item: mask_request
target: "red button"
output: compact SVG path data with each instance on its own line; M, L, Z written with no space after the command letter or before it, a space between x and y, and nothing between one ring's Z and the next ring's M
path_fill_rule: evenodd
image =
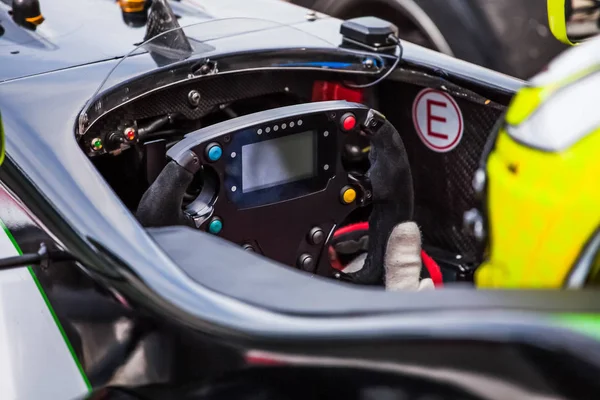
M354 117L355 116L351 114L349 115L344 117L342 123L343 129L347 131L349 131L353 129L355 127L356 123L356 118Z
M127 139L127 140L132 141L135 139L135 130L132 128L127 128L125 131L125 135Z

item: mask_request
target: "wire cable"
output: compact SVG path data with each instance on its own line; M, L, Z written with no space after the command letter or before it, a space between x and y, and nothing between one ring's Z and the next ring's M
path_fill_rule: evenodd
M371 87L376 85L385 79L395 70L399 63L402 58L403 52L403 48L400 41L397 37L393 35L389 35L387 39L391 42L396 44L398 54L394 63L388 71L384 75L372 82L366 84L358 85L351 84L347 83L345 85L351 88L366 88Z

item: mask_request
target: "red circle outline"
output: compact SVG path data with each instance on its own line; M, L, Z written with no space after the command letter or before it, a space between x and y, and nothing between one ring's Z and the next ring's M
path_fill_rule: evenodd
M425 145L432 150L449 151L459 144L457 143L463 135L463 119L462 112L460 111L456 102L451 96L444 92L430 88L428 88L421 91L414 100L412 113L413 117L413 123L420 138ZM456 138L449 144L442 147L434 145L427 140L419 125L416 113L417 106L419 103L422 97L430 92L437 93L448 99L450 103L454 108L456 113L459 118L459 126Z

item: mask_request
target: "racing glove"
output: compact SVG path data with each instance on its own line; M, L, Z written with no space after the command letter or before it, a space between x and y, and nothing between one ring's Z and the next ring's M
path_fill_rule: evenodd
M416 222L404 222L395 226L388 240L384 260L384 284L387 291L397 291L406 290L410 291L429 290L442 285L440 268L434 261L421 250L421 234ZM368 223L360 223L341 228L336 232L329 248L329 253L332 266L346 274L355 273L363 267L367 255L368 243Z

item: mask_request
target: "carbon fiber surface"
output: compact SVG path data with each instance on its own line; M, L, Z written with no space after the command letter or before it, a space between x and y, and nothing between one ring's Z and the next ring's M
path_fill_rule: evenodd
M160 34L180 27L176 17L171 7L167 5L165 0L154 0L150 8L144 41L150 40ZM170 36L167 34L163 40L182 38L181 42L177 41L169 42L170 48L189 50L191 51L191 48L185 36Z
M264 95L278 93L291 93L299 97L303 101L310 101L312 93L312 84L315 78L314 72L272 71L256 71L223 76L212 76L206 77L199 81L159 91L128 105L122 107L106 115L97 121L86 134L82 142L85 149L89 149L92 138L104 136L117 129L121 129L135 120L164 115L168 113L178 113L191 120L200 118L215 110L220 105L243 99L248 99ZM196 90L200 93L201 101L197 107L192 107L188 100L188 93L192 90ZM323 79L324 74L320 73L318 78Z
M460 254L466 259L481 260L480 248L475 238L463 231L463 213L476 205L472 182L472 178L477 167L487 138L494 124L505 108L473 93L462 91L458 88L452 87L439 78L421 76L411 73L409 79L411 83L396 83L381 87L381 104L387 104L384 109L385 114L397 128L403 139L410 159L415 189L415 218L422 230L424 244ZM420 140L413 123L412 111L413 103L419 92L427 87L437 88L451 94L462 111L464 122L464 131L462 139L456 148L446 153L438 153L431 150Z

